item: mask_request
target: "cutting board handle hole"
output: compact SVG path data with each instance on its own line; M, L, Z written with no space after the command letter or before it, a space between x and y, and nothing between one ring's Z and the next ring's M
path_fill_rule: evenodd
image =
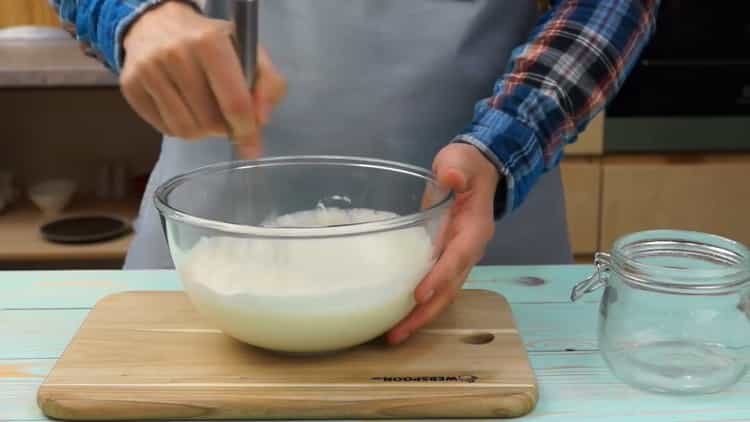
M491 343L496 337L491 333L477 333L461 338L461 340L463 343L475 345L483 345Z

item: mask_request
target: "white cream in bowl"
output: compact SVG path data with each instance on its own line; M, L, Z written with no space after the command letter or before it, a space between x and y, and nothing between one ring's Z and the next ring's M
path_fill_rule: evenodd
M346 348L365 342L382 334L407 315L414 306L413 290L434 263L432 240L423 226L364 235L320 238L277 239L221 237L202 238L181 260L180 275L192 302L200 312L232 337L256 346L286 352L320 352ZM393 217L397 214L363 209L318 209L281 216L268 222L267 226L304 227L358 223Z

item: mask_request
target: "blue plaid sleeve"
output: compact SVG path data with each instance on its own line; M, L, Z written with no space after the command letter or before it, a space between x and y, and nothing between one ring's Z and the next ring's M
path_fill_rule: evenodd
M635 63L653 31L659 0L556 0L533 31L529 41L514 50L505 73L495 85L492 96L479 102L476 107L472 123L459 134L454 141L469 143L477 147L493 162L504 177L498 189L495 204L495 217L500 217L520 206L541 175L556 166L562 157L564 145L575 141L577 136L614 95Z
M124 53L122 46L122 41L130 25L146 11L168 0L50 0L50 4L56 9L65 27L85 46L88 52L99 57L114 73L119 73L123 65ZM196 4L190 0L180 0L193 5L198 8Z

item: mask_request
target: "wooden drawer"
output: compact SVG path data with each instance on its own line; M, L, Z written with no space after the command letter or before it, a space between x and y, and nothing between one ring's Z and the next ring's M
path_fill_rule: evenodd
M599 221L601 182L601 164L599 159L572 159L568 158L561 165L561 169L564 187L567 217L572 249L575 255L590 255L598 250L599 234Z
M594 155L598 156L603 154L604 135L604 125L605 117L604 113L601 113L591 121L584 132L579 135L578 140L574 143L566 146L565 151L567 156L576 155Z
M609 249L616 238L627 233L648 229L668 228L693 230L720 234L750 245L750 155L728 156L618 157L605 159L603 166L602 227L600 244L602 248Z

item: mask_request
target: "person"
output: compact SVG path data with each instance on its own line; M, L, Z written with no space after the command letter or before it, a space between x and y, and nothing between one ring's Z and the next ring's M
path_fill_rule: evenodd
M206 164L240 158L308 154L356 155L394 160L432 168L440 182L457 193L444 253L415 291L416 309L387 334L395 345L435 317L452 300L475 264L563 264L571 261L558 163L565 144L571 143L617 91L653 31L659 0L360 0L277 0L260 2L260 40L257 79L252 92L245 81L231 38L232 26L222 18L223 0L201 4L191 0L52 0L66 26L120 77L122 92L136 113L165 135L160 156L151 176L136 225L136 234L126 260L125 268L168 268L172 265L152 198L155 187L170 177ZM200 12L207 5L210 17Z

